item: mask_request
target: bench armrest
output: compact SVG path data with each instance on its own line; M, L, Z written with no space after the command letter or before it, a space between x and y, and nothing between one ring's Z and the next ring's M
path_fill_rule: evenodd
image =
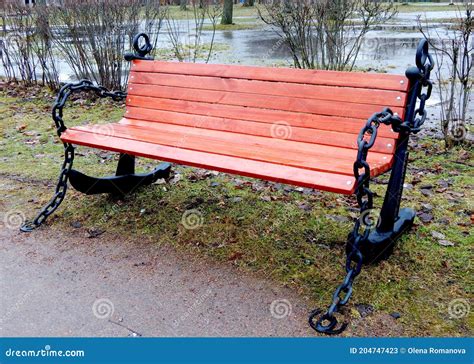
M52 109L52 117L55 123L58 136L59 136L67 129L63 120L63 109L67 100L71 94L84 91L91 91L101 98L110 97L115 101L121 101L126 98L127 94L121 91L115 91L113 92L102 86L94 85L92 81L84 79L78 82L65 84L59 91Z

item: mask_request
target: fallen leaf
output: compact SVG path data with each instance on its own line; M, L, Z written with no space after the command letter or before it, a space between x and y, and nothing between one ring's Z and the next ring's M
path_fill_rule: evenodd
M235 252L231 254L228 258L229 261L233 261L239 259L243 256L243 253L239 252Z
M431 212L433 210L433 206L431 204L427 203L425 204L421 204L422 207L424 212Z
M95 238L101 235L106 231L102 229L91 228L93 229L88 229L86 233L86 238Z
M442 246L454 246L454 243L451 242L447 240L439 240L438 243Z
M436 231L432 231L431 234L435 239L445 239L445 235Z
M330 215L328 214L324 216L327 217L325 218L338 222L347 222L351 220L349 218L345 216L335 215Z
M433 215L429 213L425 213L423 212L418 216L423 223L427 223L432 221L433 219Z
M433 193L431 189L422 189L420 190L423 195L427 197L429 197L433 195Z

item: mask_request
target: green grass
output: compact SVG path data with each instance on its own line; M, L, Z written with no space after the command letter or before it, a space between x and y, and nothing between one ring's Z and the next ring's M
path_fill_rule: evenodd
M194 18L194 13L192 7L188 5L188 10L185 11L181 10L179 6L169 6L167 7L170 17L174 19L190 19ZM240 5L234 5L233 16L234 18L243 17L252 17L257 18L258 14L257 6L251 7L244 7Z
M243 23L245 24L233 23L235 24L228 25L224 25L220 24L216 25L216 31L227 31L246 30L251 30L255 29L260 28L264 25L261 23ZM203 26L203 30L208 31L212 31L214 26L210 25L205 25L207 26Z
M415 12L419 13L437 11L443 12L448 11L456 11L460 9L460 5L452 5L454 6L446 5L436 5L436 3L432 4L428 3L410 3L407 5L403 5L401 4L397 6L397 10L401 13L411 13ZM462 10L462 5L461 8Z
M85 196L71 189L64 204L48 223L52 228L78 232L70 227L71 221L80 221L84 228L104 228L110 233L131 236L150 244L171 245L180 250L206 256L224 264L232 264L290 287L309 299L314 306L325 307L333 290L343 277L344 245L353 223L348 219L339 221L332 216L356 217L353 197L327 193L311 193L260 181L222 174L207 175L191 168L175 167L182 178L176 183L158 184L145 188L121 201L115 201L105 196ZM449 152L443 150L441 141L422 136L413 146L406 182L415 186L406 190L402 204L420 211L431 203L433 220L425 224L418 220L412 232L402 238L392 257L378 265L365 267L356 281L350 308L358 303L373 304L377 313L400 312L403 335L464 336L472 334L472 316L451 320L446 309L454 298L472 298L473 289L470 266L473 242L471 221L474 179L472 171L472 150L458 147ZM18 207L30 217L49 199L62 159L62 146L57 141L49 114L51 95L42 90L35 93L14 90L0 92L1 135L0 150L0 182L11 187L1 203L3 211ZM115 121L120 119L124 109L112 103L77 99L65 115L66 125ZM113 173L116 163L115 154L79 147L74 167L89 174L98 176ZM197 210L202 217L202 226L194 230L187 230L182 223L183 214L188 210ZM372 186L377 195L374 205L381 206L385 185L373 182ZM455 246L441 246L433 236L433 232L443 233ZM151 169L157 162L139 159L139 170ZM431 185L432 197L421 194L421 187ZM388 180L386 175L377 181ZM311 209L301 209L304 204Z
M154 54L157 59L164 60L178 60L174 50L171 48L160 48L155 50L154 49ZM207 59L211 45L210 43L199 44L199 49L197 53L197 60L200 61ZM230 45L223 43L219 43L215 42L212 46L211 59L221 52L226 51L230 49ZM190 44L183 44L183 48L181 51L186 61L191 61L194 53L194 45ZM192 42L192 39L189 39L189 42Z
M244 7L240 5L235 5L234 7L233 18L234 24L228 25L217 24L216 30L220 31L229 30L250 30L259 28L265 25L259 19L257 6L253 7ZM178 20L194 19L194 12L190 6L186 11L181 10L179 6L168 6L167 9L170 18ZM203 30L208 31L212 31L213 29L212 25L204 25ZM217 21L220 22L220 17Z

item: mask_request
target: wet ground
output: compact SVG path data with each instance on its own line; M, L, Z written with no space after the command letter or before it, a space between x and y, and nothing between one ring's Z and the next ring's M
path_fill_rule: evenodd
M419 14L415 12L411 13L398 13L396 18L386 23L378 26L366 36L354 67L371 71L403 74L407 68L414 65L416 49L419 42L423 37L419 31L417 25L418 16L422 20L431 34L444 35L449 25L448 20L456 17L457 11L432 11ZM235 23L255 26L255 29L217 31L215 37L215 44L220 46L218 51L213 54L210 61L212 63L255 65L266 66L264 65L292 66L291 56L285 44L272 28L264 24L256 17L233 18ZM188 32L195 20L176 20L177 28L184 30L180 35L183 44L195 42ZM171 45L166 22L164 23L157 42L157 49L170 49ZM66 62L59 60L60 79L65 82L74 80L74 76ZM439 107L439 91L435 86L432 97L427 104L438 114L438 110L432 107ZM204 31L202 37L202 44L211 43L212 31ZM0 75L4 74L0 65L0 67ZM469 111L474 113L474 109Z
M252 277L228 266L217 265L195 257L179 255L169 247L159 247L134 241L127 241L106 233L94 239L85 238L83 234L72 231L61 232L49 228L29 234L2 227L0 231L0 289L2 293L0 303L0 336L253 336L305 336L314 334L307 324L307 315L310 309L294 292L260 278Z
M396 18L385 24L381 24L367 34L355 67L366 69L381 70L391 73L404 73L405 69L414 64L414 57L417 45L422 36L417 28L418 13L399 13ZM247 65L273 65L292 66L290 53L280 38L271 27L265 25L256 17L234 18L234 23L255 26L255 29L217 31L215 37L215 43L223 46L224 49L215 52L210 63L237 63ZM421 18L433 34L445 34L448 24L445 19L456 18L456 11L432 11L421 14ZM188 32L193 26L194 19L176 21L176 28L183 30L180 35L183 44L194 42ZM157 45L157 49L167 49L171 48L166 22L164 22ZM73 81L74 76L66 62L60 59L59 63L60 77L62 81ZM212 31L204 31L202 37L202 43L211 43ZM0 75L4 74L0 65Z

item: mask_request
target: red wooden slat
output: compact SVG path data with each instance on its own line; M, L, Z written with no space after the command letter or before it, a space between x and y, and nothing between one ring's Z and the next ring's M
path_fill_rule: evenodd
M182 148L255 160L284 165L348 175L353 175L352 165L358 151L348 149L276 139L245 135L239 135L238 139L234 133L222 132L172 125L160 124L160 131L120 124L108 124L104 126L79 126L72 129L97 134L99 139L104 139L111 135L126 139L135 140ZM393 155L377 153L371 153L367 159L375 176L388 168L392 161Z
M404 76L341 72L236 66L174 63L153 61L133 61L127 103L126 117L119 123L100 126L84 126L68 129L60 138L66 142L184 164L252 177L343 193L354 193L354 184L352 166L356 156L356 136L368 117L387 106L403 117L407 99L408 81ZM379 129L379 137L368 157L372 177L388 170L392 164L394 148L398 135L383 124ZM279 135L279 130L289 139L272 138Z
M136 72L131 72L129 80L131 84L139 84L156 85L178 87L194 89L200 89L262 95L285 96L295 98L304 98L333 101L341 101L347 103L355 103L377 105L381 107L403 107L405 98L407 94L403 92L371 89L366 89L346 87L337 87L316 85L298 84L282 82L273 82L254 80L237 79L202 76L196 76L176 74Z
M130 84L128 91L129 95L153 97L180 100L249 107L267 109L278 110L334 116L342 116L352 118L369 118L374 112L381 111L381 107L372 105L349 103L337 101L325 101L310 99L296 98L280 96L258 95L242 93L204 90L197 91L193 89L189 89L174 87L137 84ZM392 110L399 114L403 114L403 108L399 107L393 107Z
M127 140L116 137L111 137L103 139L96 138L90 133L69 129L61 135L61 139L65 142L122 153L132 154L142 157L162 160L202 168L266 180L339 193L350 194L354 193L354 178L341 175L307 170L251 160L170 147L141 141Z
M127 118L129 113L136 112L132 109L142 108L183 113L232 119L254 121L273 124L278 123L285 123L293 126L326 130L338 131L348 133L358 133L366 122L366 119L355 119L340 117L319 115L264 109L227 105L220 105L179 100L161 99L130 95L127 99ZM379 135L385 137L393 138L399 135L393 132L388 126L381 125L379 129Z
M122 119L120 123L126 125L132 125L159 130L161 125L154 125L160 123L189 126L196 128L215 130L274 138L283 136L288 140L341 147L355 149L357 148L357 136L353 134L296 127L292 127L284 124L270 124L209 117L204 116L198 117L189 114L169 113L161 118L156 115L154 110L133 108L129 108L130 113L127 114L127 118ZM378 137L371 151L391 154L395 151L396 140L388 138Z
M202 76L270 81L335 86L353 87L373 89L401 91L406 92L408 89L408 82L406 77L401 75L376 74L357 72L346 72L311 70L304 70L283 68L254 67L233 65L203 64L135 60L132 64L131 70L138 72L153 72Z

